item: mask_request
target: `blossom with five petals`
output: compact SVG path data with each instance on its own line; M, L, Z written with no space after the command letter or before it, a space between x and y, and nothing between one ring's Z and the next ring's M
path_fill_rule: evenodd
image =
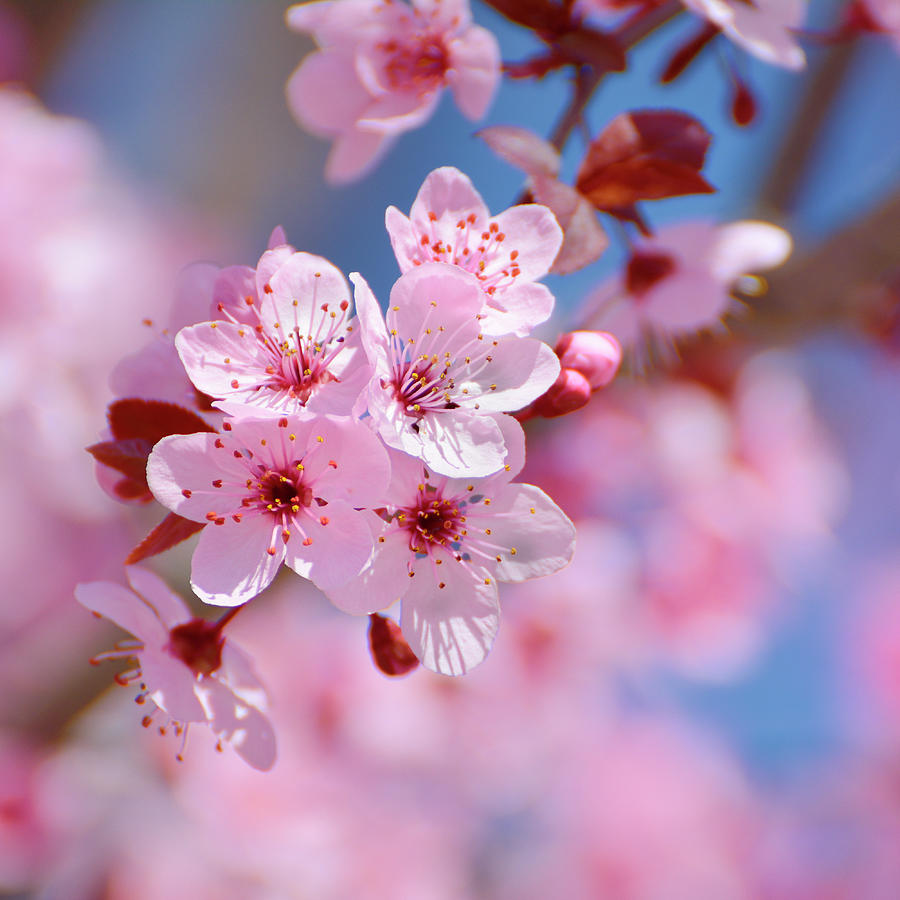
M421 187L407 217L392 205L386 211L386 225L397 260L403 273L430 260L449 263L475 274L487 297L481 329L490 334L518 333L523 336L550 316L555 301L548 287L534 282L548 273L561 246L563 235L555 216L547 207L536 204L519 204L493 217L467 176L454 167L443 167L430 172Z
M283 562L322 588L339 585L358 574L372 550L372 537L357 508L377 505L390 472L387 455L379 440L365 424L336 416L264 418L242 418L224 422L224 434L170 435L155 446L147 463L147 481L156 499L170 510L190 520L209 523L202 532L192 560L191 588L206 602L234 607L253 598L270 584Z
M559 361L550 347L535 339L509 336L493 338L482 333L481 322L484 295L476 277L445 263L426 263L402 275L392 288L388 313L384 318L369 287L359 274L350 275L354 285L363 346L375 371L366 391L360 398L359 407L367 406L374 426L386 444L422 459L431 470L449 476L480 477L499 471L507 460L503 431L490 413L514 411L523 407L545 391L559 375Z
M519 582L555 572L567 564L574 554L575 528L569 519L543 491L533 485L510 483L525 462L524 435L513 418L497 416L508 447L508 463L499 473L483 479L450 478L436 474L420 461L396 452L391 454L392 474L382 521L370 514L370 524L377 535L371 560L359 577L327 593L336 606L354 614L370 613L402 600L401 627L413 652L428 669L448 675L461 675L482 661L490 649L499 624L498 582Z
M326 177L333 182L346 182L362 176L376 164L399 134L422 125L434 111L443 88L449 86L463 114L474 121L484 116L500 81L500 51L494 35L472 22L467 0L414 0L412 7L395 0L320 0L291 7L286 14L289 28L313 35L320 49L304 59L287 84L287 101L296 119L312 132L336 140L326 164Z
M187 605L156 575L138 566L126 567L126 574L132 590L111 582L80 583L74 592L79 603L132 633L137 640L119 642L115 650L101 654L95 659L137 659L136 667L115 677L120 684L140 683L139 704L150 700L163 715L162 734L169 725L185 737L190 723L207 723L215 735L227 742L255 769L269 770L275 761L275 734L265 713L266 695L249 658L222 634L221 624L192 617ZM151 724L157 711L143 718L145 726Z
M253 274L256 284L245 291L236 304L219 302L218 315L231 321L206 321L180 330L175 343L187 374L197 389L221 402L229 413L235 414L242 405L248 407L248 414L291 414L306 408L312 412L348 414L369 376L351 315L349 289L341 272L324 258L303 252L275 255L275 269L265 264L276 254L269 250Z

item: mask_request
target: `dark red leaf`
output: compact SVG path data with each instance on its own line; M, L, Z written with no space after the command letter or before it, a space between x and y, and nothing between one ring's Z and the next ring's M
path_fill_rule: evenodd
M637 202L698 193L710 193L715 190L700 174L711 137L700 122L688 115L677 111L662 110L625 113L617 117L592 143L578 173L576 188L599 210L626 209Z
M160 553L180 543L199 531L204 527L206 523L197 522L183 518L175 513L169 513L130 553L124 562L127 566L151 557Z
M147 459L152 446L149 442L143 439L135 438L101 442L86 448L97 461L121 473L129 479L143 484L146 491L146 478L145 474Z
M417 667L420 663L403 636L399 625L389 618L373 612L370 616L368 637L371 654L376 665L384 674L393 677L405 675Z
M734 89L734 94L732 100L731 112L734 122L742 127L749 125L755 120L757 112L757 103L748 85L743 80L737 80Z
M110 429L115 438L121 440L140 438L149 442L151 447L164 437L173 434L190 434L198 432L212 432L216 430L195 413L179 405L163 401L128 398L115 401L109 406L108 417Z

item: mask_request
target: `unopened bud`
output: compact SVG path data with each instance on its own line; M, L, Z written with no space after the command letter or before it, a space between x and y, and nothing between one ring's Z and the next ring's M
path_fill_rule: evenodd
M592 391L590 383L584 375L574 369L563 368L554 384L540 397L533 404L533 414L549 418L565 415L585 406L589 401Z
M555 347L563 370L573 370L584 377L593 391L604 387L612 381L621 363L622 352L618 340L610 333L595 331L574 331L562 336ZM556 383L550 390L555 389Z

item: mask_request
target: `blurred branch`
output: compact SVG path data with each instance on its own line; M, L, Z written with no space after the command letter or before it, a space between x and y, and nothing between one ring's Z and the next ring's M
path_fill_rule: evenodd
M770 295L754 306L754 315L746 321L744 328L749 333L771 333L773 328L783 335L809 333L827 325L861 323L867 312L868 298L896 277L900 264L897 236L900 232L900 191L877 209L838 232L808 253L797 256L769 277Z
M847 41L827 48L824 59L815 66L812 74L804 80L805 88L792 118L790 127L758 198L758 205L764 217L780 218L793 209L800 192L806 181L806 171L812 155L820 142L821 133L855 55L858 44L854 41Z

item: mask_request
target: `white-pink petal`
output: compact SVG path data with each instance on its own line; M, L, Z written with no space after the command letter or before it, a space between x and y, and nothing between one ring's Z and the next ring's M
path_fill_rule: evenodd
M472 121L481 119L486 113L493 101L500 81L501 67L500 49L496 38L491 32L481 26L471 26L459 37L450 41L448 47L450 70L447 74L447 79L456 102L463 114Z
M166 629L163 623L153 610L139 597L122 586L111 582L93 582L78 584L75 589L75 597L81 605L111 621L148 645L159 645L166 640Z
M152 571L141 566L133 565L125 567L125 573L132 590L146 601L166 628L170 629L176 625L189 621L193 616L182 598L170 589L166 582Z
M446 675L462 675L483 661L491 647L499 625L499 605L496 585L493 579L448 556L440 567L433 566L428 559L420 561L402 604L401 629L412 650L427 669Z
M281 524L272 517L261 515L247 515L238 523L227 517L222 525L209 524L202 532L192 558L191 585L197 596L208 603L221 606L238 606L252 599L268 587L276 575L285 555Z

